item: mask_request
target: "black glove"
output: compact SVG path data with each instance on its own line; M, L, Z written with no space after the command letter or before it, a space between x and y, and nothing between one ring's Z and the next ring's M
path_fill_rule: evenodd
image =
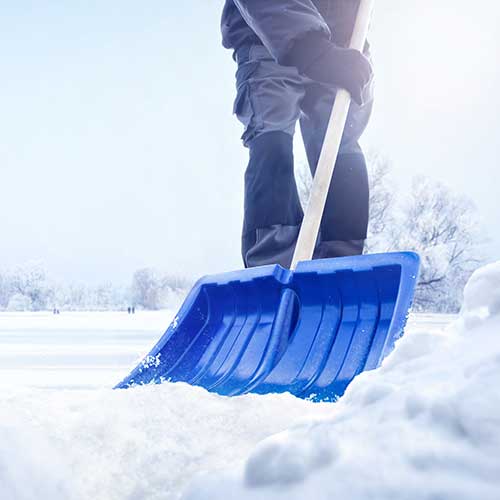
M330 84L345 89L350 93L353 100L361 106L363 102L363 90L373 77L373 71L370 61L359 51L352 49L339 47L319 34L314 33L296 42L289 54L286 63L297 67L299 72L312 79L321 82Z

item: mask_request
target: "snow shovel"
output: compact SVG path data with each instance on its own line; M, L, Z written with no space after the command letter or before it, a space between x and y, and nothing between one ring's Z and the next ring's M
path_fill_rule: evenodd
M250 392L261 393L289 392L299 397L317 400L337 400L355 376L363 371L377 368L402 334L413 296L419 265L419 257L413 253L394 253L316 260L311 260L350 104L350 93L339 89L336 97L290 270L276 264L205 277L197 282L164 335L143 360L116 388L169 381L189 383L223 395L238 395ZM365 43L374 0L361 0L350 46L361 51Z

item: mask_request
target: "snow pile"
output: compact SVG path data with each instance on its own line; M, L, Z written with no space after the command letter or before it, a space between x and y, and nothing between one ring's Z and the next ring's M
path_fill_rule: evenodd
M67 466L62 455L58 456L53 452L52 447L43 433L35 432L29 428L25 428L22 433L17 426L2 426L0 428L0 498L7 500L15 500L19 499L28 500L50 499L55 500L72 500L76 498L73 494L68 479L71 475L71 471Z
M469 328L479 325L488 318L500 315L500 262L483 267L475 272L466 286L464 292L464 303L462 311L462 316Z
M0 409L0 500L171 500L179 498L191 478L201 470L215 470L228 467L244 458L258 441L316 415L328 415L331 411L331 404L318 405L286 395L259 396L252 395L236 398L224 398L185 384L165 384L128 390L64 390L2 389Z
M308 422L262 441L240 466L226 472L199 476L191 485L183 498L191 500L230 498L247 499L318 499L347 498L351 500L382 499L426 499L455 500L476 498L498 500L500 493L500 261L475 272L465 290L465 300L460 318L440 334L409 334L399 341L397 348L379 370L362 374L350 386L344 398L332 408L333 417Z

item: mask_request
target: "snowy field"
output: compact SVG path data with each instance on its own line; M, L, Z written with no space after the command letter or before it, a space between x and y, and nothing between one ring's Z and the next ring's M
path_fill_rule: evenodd
M157 312L138 312L132 316L124 312L96 312L84 313L72 312L55 315L51 313L0 313L0 386L63 389L87 389L108 388L114 386L139 359L142 355L146 354L158 339L171 321L173 313L166 311Z
M111 389L158 340L173 315L169 312L109 313L86 313L38 314L0 313L0 500L46 500L295 499L315 498L322 499L500 499L500 265L477 274L468 288L466 305L460 318L436 315L412 315L405 336L380 370L360 375L338 404L315 404L284 395L221 397L181 383L119 391Z

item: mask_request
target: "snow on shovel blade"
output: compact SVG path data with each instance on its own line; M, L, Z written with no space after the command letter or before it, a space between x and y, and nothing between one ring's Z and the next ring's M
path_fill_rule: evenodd
M342 395L353 378L363 371L377 368L402 334L413 296L419 269L419 257L413 253L389 253L301 262L293 272L278 266L267 266L205 277L198 281L186 299L176 318L150 353L116 388L126 388L140 384L183 381L225 395L237 395L249 392L262 393L289 392L299 397L317 400L334 400Z

